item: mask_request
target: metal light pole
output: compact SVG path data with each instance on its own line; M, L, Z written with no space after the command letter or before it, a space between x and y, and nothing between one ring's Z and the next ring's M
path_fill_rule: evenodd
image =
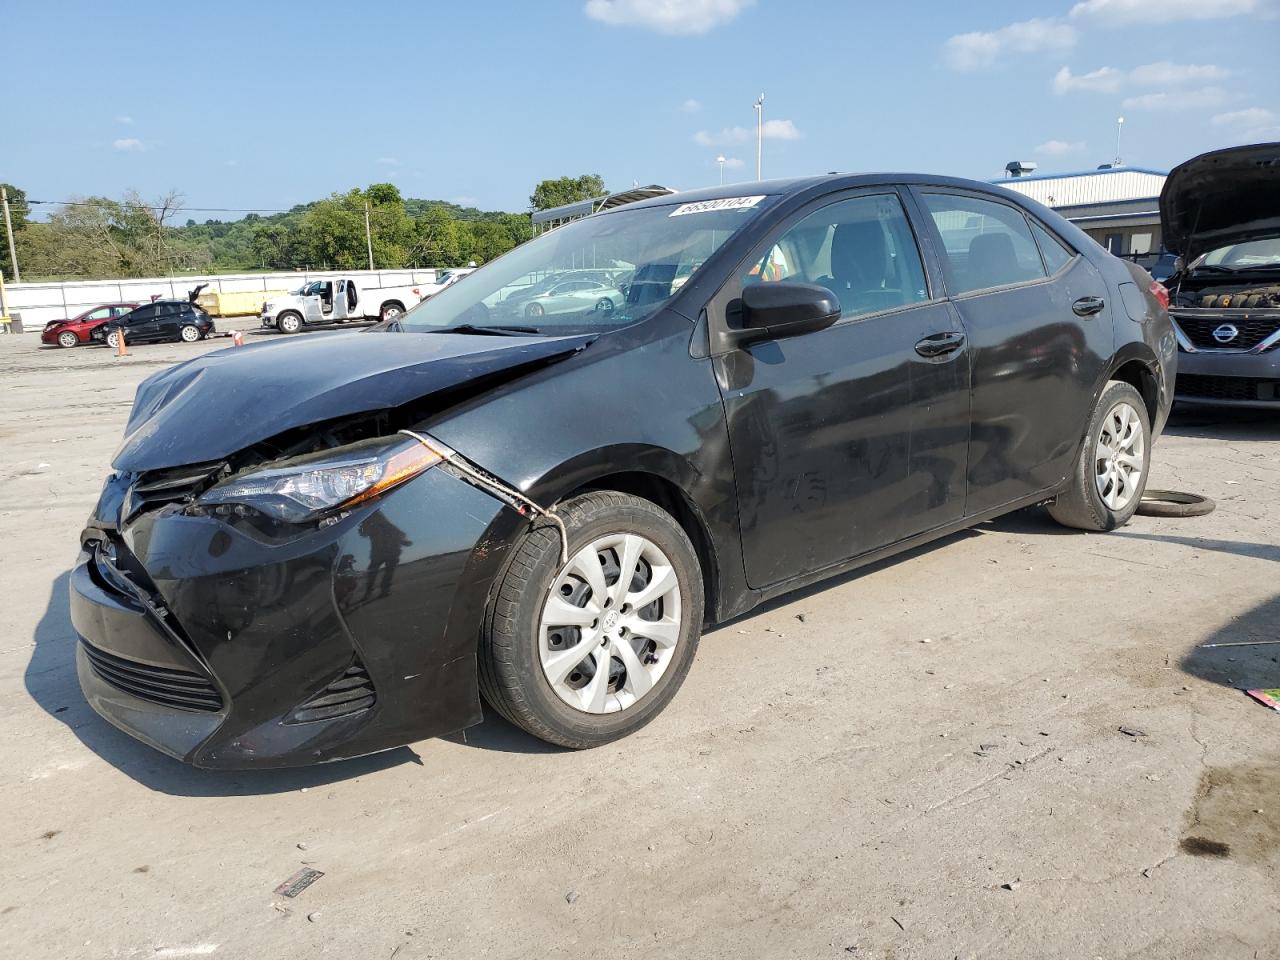
M364 207L366 237L369 266L369 271L375 270L371 239L369 204L366 200Z
M763 128L762 120L763 106L765 96L762 92L755 103L755 107L757 114L757 142L756 175L757 180L762 179L762 150Z
M0 206L2 206L11 264L15 283L21 281L19 266L17 260L7 192L6 188L0 187Z
M724 166L727 158L723 155L719 155L716 159L719 165L719 180L721 186L724 182Z
M1118 167L1123 165L1121 153L1121 134L1125 120L1123 116L1119 116L1116 121L1117 126L1116 135L1116 150L1114 162L1114 166Z

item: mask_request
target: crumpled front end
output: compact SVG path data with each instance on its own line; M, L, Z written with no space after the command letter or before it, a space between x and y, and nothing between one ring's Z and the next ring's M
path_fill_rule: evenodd
M145 475L119 474L108 480L93 519L82 535L82 553L70 582L72 622L80 639L76 664L88 703L114 725L165 753L200 767L244 768L296 765L361 755L463 728L482 719L476 681L475 644L488 586L522 518L445 467L430 469L378 499L326 522L283 531L250 516L191 515L190 492L175 479L167 489Z

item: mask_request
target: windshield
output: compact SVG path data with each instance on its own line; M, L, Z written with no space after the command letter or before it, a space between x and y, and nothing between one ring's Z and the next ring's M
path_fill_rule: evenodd
M415 307L397 322L400 329L421 332L464 325L475 327L518 327L524 332L555 335L593 332L614 328L645 318L661 308L709 256L769 204L773 197L752 197L733 206L707 209L711 204L671 204L595 215L552 229L469 275L466 284L455 283Z
M1210 266L1238 270L1249 269L1257 267L1273 267L1280 266L1280 238L1270 238L1225 246L1209 252L1197 266Z

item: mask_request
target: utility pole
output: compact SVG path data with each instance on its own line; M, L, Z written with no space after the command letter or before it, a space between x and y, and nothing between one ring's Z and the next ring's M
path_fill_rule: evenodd
M718 155L716 159L719 165L719 173L720 185L723 185L724 181L724 166L727 158L723 155Z
M375 270L371 239L369 203L365 201L365 227L369 266L370 271Z
M756 175L757 180L762 179L762 150L763 128L762 120L763 106L765 96L762 92L755 104L755 108L757 113L757 142Z
M1116 135L1116 153L1114 161L1114 166L1119 167L1123 165L1121 150L1121 134L1125 120L1123 116L1119 116L1116 122L1117 126Z
M17 261L15 245L7 193L7 189L0 186L0 205L2 205L11 264L15 283L21 281L19 266Z

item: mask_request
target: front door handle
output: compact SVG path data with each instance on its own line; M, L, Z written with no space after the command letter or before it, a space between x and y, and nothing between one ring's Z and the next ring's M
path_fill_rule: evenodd
M920 356L931 359L945 356L956 352L964 345L965 337L963 333L954 331L932 335L921 340L915 345L915 350Z
M1072 305L1073 312L1080 317L1086 317L1095 315L1101 312L1105 306L1105 302L1102 298L1094 296L1085 296L1076 300Z

